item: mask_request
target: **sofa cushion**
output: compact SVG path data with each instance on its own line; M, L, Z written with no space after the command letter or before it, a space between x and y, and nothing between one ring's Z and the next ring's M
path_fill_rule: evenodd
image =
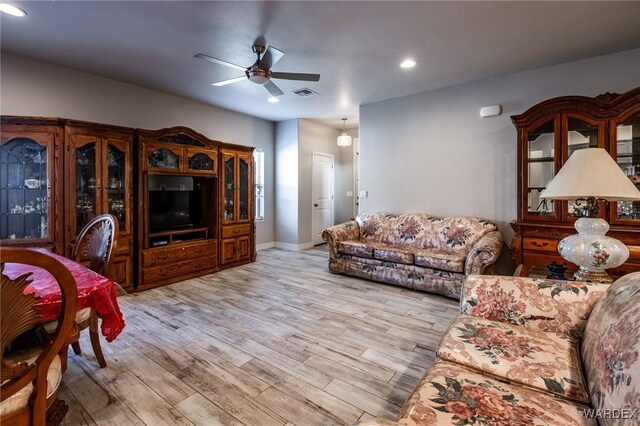
M569 334L580 340L592 309L608 289L610 285L563 280L555 280L502 276L472 275L466 277L462 294L461 309L462 314L521 325L547 332Z
M401 263L411 265L414 263L414 254L410 250L406 250L400 247L396 247L389 245L382 248L375 248L373 252L373 257L380 260L397 263Z
M341 253L364 258L373 258L373 247L365 242L353 240L343 241L339 242L338 247L338 252Z
M467 254L473 245L483 236L488 232L498 230L495 224L485 220L472 217L446 217L433 224L437 227L439 239L439 243L437 247L445 249L458 250L462 250Z
M625 276L616 281L594 307L586 327L581 349L585 371L593 406L598 409L640 409L640 271ZM601 419L601 425L625 424L623 419ZM636 415L636 423L640 418L640 410Z
M463 272L467 253L459 250L435 249L422 249L415 251L415 264L421 266L448 271L457 272Z
M574 340L566 335L544 332L530 328L480 318L461 315L455 319L445 334L438 349L437 355L439 359L451 361L523 384L586 404L590 402L586 385L582 373L578 350Z
M356 221L360 228L360 237L363 241L370 242L394 243L393 233L394 223L398 216L397 215L382 213L365 213L356 217Z
M401 425L501 425L596 425L595 420L587 419L583 414L584 406L575 405L568 401L556 398L552 395L532 390L519 385L506 384L458 365L446 362L437 362L428 370L404 405L398 418Z

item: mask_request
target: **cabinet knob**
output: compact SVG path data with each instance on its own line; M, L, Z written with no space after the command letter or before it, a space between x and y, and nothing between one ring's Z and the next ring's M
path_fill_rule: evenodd
M314 203L314 207L318 207L320 205L318 203Z
M544 242L540 243L540 242L533 241L532 244L533 246L538 247L545 247L549 245L549 243L548 242Z

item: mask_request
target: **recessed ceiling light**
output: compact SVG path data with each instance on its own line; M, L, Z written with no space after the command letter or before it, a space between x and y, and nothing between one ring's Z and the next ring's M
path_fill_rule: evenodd
M416 63L414 60L410 59L405 59L400 65L401 68L405 68L406 69L415 67Z
M273 96L266 99L271 103L275 103L279 102L279 99L277 97L273 97Z
M23 17L27 15L27 13L23 10L12 5L5 3L0 3L0 11L13 16L19 17Z

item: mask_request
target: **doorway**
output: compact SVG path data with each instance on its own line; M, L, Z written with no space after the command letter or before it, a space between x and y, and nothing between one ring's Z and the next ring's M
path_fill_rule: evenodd
M313 245L318 245L324 243L321 235L323 230L334 224L334 156L331 154L313 152L312 171L312 241Z

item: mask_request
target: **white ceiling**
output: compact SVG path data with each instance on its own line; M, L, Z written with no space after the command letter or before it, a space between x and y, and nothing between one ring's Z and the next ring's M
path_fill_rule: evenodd
M640 2L243 2L189 2L167 1L114 2L13 1L29 14L21 19L4 15L0 18L2 50L208 103L274 121L295 118L312 118L341 129L340 117L349 117L350 128L357 123L358 105L459 84L482 78L545 66L640 47ZM285 93L277 104L267 103L268 91L247 81L223 87L210 86L211 82L242 75L238 71L194 58L194 54L201 52L244 66L250 65L255 59L250 47L258 36L287 54L272 68L276 71L321 73L322 77L318 83L274 80ZM289 92L306 86L320 94L314 97L300 98ZM419 65L411 70L401 70L397 64L406 57L413 57Z

